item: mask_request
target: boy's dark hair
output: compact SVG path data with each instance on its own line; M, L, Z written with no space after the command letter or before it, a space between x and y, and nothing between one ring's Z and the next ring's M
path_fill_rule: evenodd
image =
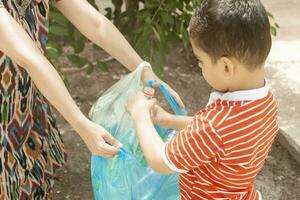
M194 43L211 56L214 61L223 56L234 57L247 66L251 71L264 63L269 53L271 46L271 40L270 25L267 13L262 3L258 0L203 0L202 4L197 8L190 22L189 29L190 35Z

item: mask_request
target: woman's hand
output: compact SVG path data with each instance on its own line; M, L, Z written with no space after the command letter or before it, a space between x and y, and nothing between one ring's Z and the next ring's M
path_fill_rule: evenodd
M177 92L174 91L171 87L156 76L150 67L144 67L144 69L142 75L142 80L145 86L149 81L153 80L157 80L157 82L153 84L153 87L156 88L158 87L159 83L163 85L170 93L175 99L180 106L181 108L185 108L185 106L183 102Z
M101 126L91 121L86 118L86 119L81 122L77 128L75 127L76 130L84 141L88 148L91 152L92 154L109 158L116 156L119 152L119 148L121 148L122 144L117 140Z

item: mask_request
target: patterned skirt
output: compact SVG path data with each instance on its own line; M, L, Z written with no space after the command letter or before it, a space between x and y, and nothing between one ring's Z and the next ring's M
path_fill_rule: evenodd
M0 200L10 200L49 199L49 193L53 186L54 176L54 172L65 163L67 157L61 137L56 125L56 122L51 108L45 97L39 92L26 72L12 63L7 56L4 61L0 66L0 79L2 84L0 84L0 179ZM8 87L13 85L15 87Z
M0 200L10 200L49 199L49 193L53 186L54 176L54 172L65 163L67 157L61 137L56 125L55 119L49 103L41 93L37 89L28 73L0 50ZM6 9L19 25L23 27L33 41L41 51L43 53L46 47L49 24L49 2L55 0L0 0L0 9Z

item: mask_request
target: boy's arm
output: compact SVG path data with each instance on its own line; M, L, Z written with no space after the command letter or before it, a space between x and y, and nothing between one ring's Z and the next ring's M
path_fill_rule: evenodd
M165 145L156 131L153 126L150 115L150 111L156 103L156 99L147 100L143 93L139 92L127 101L127 109L133 119L140 145L149 164L155 171L162 173L170 173L174 172L185 173L201 165L210 163L216 156L220 152L222 152L222 138L219 136L212 123L208 121L205 117L208 113L203 113L194 117L192 122L183 130L168 142Z
M163 108L156 104L151 109L151 118L154 124L157 124L165 128L171 128L179 130L181 130L185 128L193 121L193 117L189 116L177 116L169 113L164 110Z
M168 128L172 128L177 130L181 130L185 128L193 121L193 117L189 116L181 116L171 115L169 118L165 119L166 121L162 123L161 122L162 127Z
M162 140L155 129L152 123L150 116L149 111L145 110L141 110L143 111L132 113L131 114L133 119L137 134L142 150L144 153L146 159L151 168L152 168L157 172L166 174L169 173L176 173L168 167L165 163L162 157L162 152L164 148L164 144Z

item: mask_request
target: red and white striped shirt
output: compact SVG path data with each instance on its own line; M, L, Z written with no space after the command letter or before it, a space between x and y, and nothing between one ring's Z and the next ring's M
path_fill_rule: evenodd
M254 183L257 175L263 166L267 155L276 136L279 130L277 120L277 103L266 82L265 86L258 89L228 93L222 93L216 92L212 93L209 104L195 115L191 124L165 145L163 156L165 163L173 170L181 173L179 180L180 191L182 199L225 199L254 200L259 199L259 193L255 190Z

